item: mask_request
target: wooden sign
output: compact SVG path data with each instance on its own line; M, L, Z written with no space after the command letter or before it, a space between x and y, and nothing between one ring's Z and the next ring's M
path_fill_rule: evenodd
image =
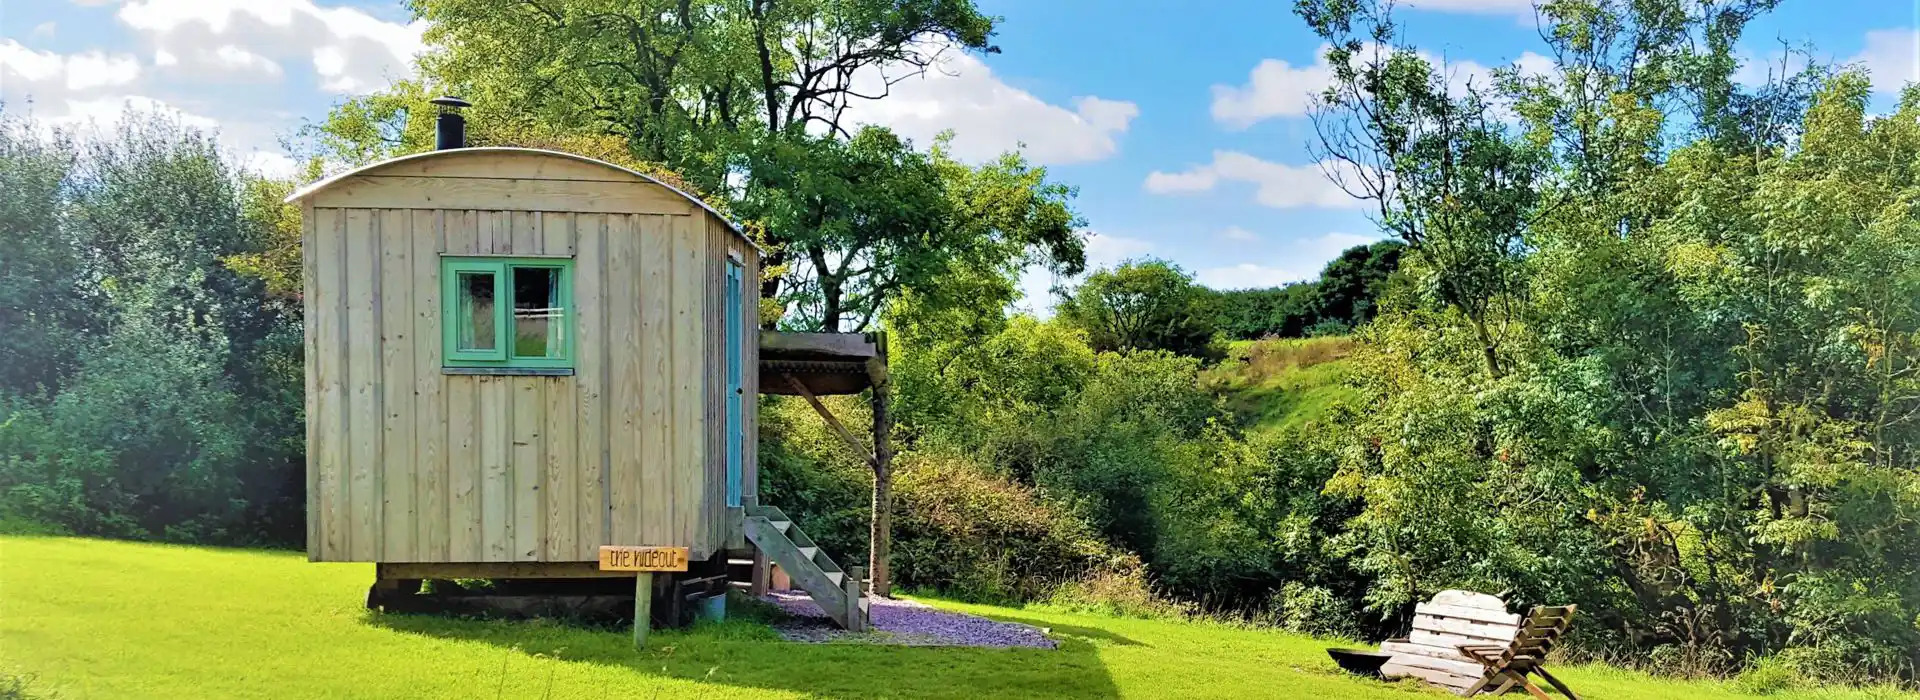
M630 571L643 572L662 571L683 572L688 570L689 552L688 547L646 546L620 546L606 545L599 548L599 569L603 571Z

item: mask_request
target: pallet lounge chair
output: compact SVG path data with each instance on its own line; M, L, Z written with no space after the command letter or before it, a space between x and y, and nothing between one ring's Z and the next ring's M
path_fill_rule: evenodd
M1522 620L1519 615L1508 612L1505 602L1495 596L1467 591L1447 590L1437 594L1428 602L1417 605L1409 637L1386 641L1380 649L1395 656L1380 668L1382 676L1389 678L1412 676L1464 695L1481 684L1488 674L1485 665L1462 652L1461 646L1497 646L1504 649L1515 639Z
M1571 624L1576 605L1553 607L1534 607L1525 618L1511 643L1504 645L1461 645L1460 652L1484 666L1485 673L1481 679L1461 694L1470 695L1484 690L1499 695L1517 686L1539 700L1549 700L1549 696L1527 679L1529 673L1538 675L1571 700L1578 700L1578 695L1544 668L1545 658Z

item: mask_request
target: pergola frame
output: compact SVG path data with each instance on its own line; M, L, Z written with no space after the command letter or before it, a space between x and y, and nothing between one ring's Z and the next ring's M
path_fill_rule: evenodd
M891 393L885 333L798 333L762 331L758 367L761 376L760 391L765 394L802 396L849 448L855 457L872 469L873 483L870 520L869 595L890 597L891 497L891 463L893 455L889 406ZM818 398L825 395L850 395L869 390L872 415L871 450ZM765 556L755 555L754 594L764 594L767 580Z

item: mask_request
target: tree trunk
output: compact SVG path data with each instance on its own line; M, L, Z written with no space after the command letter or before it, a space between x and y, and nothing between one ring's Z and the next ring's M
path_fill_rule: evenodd
M1469 312L1468 317L1482 349L1485 363L1491 378L1498 379L1502 377L1502 372L1496 351L1496 347L1484 320L1481 316Z
M878 356L869 362L869 373L872 381L873 457L874 482L870 528L870 558L871 594L880 597L890 597L891 497L891 464L892 450L890 441L891 423L889 413L890 383L886 361L886 339L884 333L875 333Z

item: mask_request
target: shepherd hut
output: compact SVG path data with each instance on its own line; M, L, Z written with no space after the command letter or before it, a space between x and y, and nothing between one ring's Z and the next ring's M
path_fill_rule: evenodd
M729 553L775 562L805 585L836 620L855 628L865 621L855 584L778 511L755 503L760 251L742 231L702 201L640 172L574 154L526 148L462 148L463 121L451 108L441 115L440 149L379 162L315 182L290 195L303 217L307 447L308 555L315 562L377 562L371 602L427 579L585 578L635 575L606 569L600 549L611 544L684 549L691 564L679 583L719 581L695 591L724 592ZM671 575L654 590L682 600Z

